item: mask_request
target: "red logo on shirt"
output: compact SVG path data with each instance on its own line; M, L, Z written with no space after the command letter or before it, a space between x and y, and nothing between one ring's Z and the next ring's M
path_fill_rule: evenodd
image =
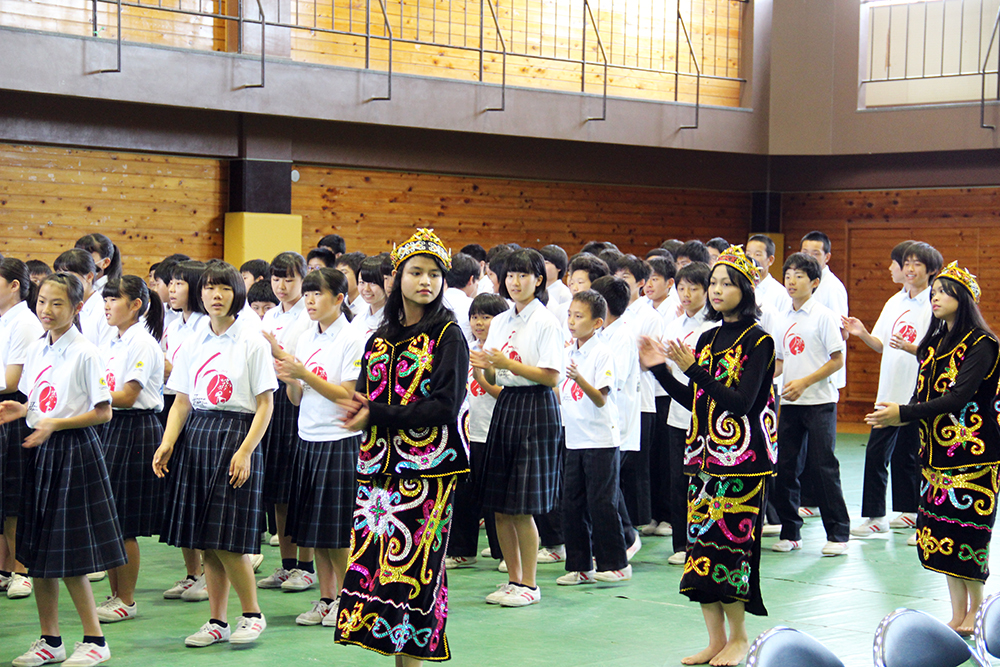
M108 390L114 392L116 387L115 378L114 374L110 371L108 371L105 378Z
M469 390L472 395L476 397L480 397L485 395L485 391L477 381L474 379L470 381Z
M897 333L903 339L910 343L914 343L917 336L917 332L914 326L910 324L905 324L900 327Z
M231 399L233 391L233 385L230 379L224 375L215 371L211 371L212 375L207 387L207 399L214 405L227 402Z
M43 413L47 413L51 411L56 407L58 400L57 392L54 386L48 382L41 382L38 403L39 401L39 408Z
M784 339L785 346L791 353L794 356L804 352L805 348L804 340L799 335L791 333L795 325L793 324L786 333Z
M569 385L569 391L571 399L575 402L581 401L584 395L582 389L579 384L572 380L567 378L564 383L563 388L566 389L567 385Z
M325 381L329 378L324 368L317 363L312 363L313 358L321 352L318 350L306 360L304 365L308 371Z

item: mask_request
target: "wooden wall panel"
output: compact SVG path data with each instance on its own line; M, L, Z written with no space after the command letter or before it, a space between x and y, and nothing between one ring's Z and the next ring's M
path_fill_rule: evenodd
M990 325L1000 331L1000 300L988 296L1000 286L1000 269L995 260L1000 249L1000 187L981 188L832 192L785 194L782 199L782 229L786 238L785 254L799 250L799 239L810 230L822 230L830 236L833 247L830 268L848 288L851 312L869 327L873 326L885 302L895 291L888 274L889 252L899 242L909 238L930 243L942 253L946 263L955 260L978 276L984 295L982 310ZM880 357L857 339L848 340L848 385L841 395L840 415L843 420L859 421L875 401Z
M199 259L222 257L222 223L228 200L228 166L218 160L0 144L0 253L25 259L40 259L51 265L60 252L73 247L76 239L91 232L105 233L121 248L125 272L145 276L150 264L178 251Z
M749 230L751 199L747 193L684 190L510 180L420 173L357 170L296 165L301 177L292 190L292 213L303 216L304 248L311 248L324 234L337 233L344 237L349 249L375 254L408 237L416 227L431 227L455 250L471 242L488 247L503 241L536 247L556 242L572 254L590 239L612 240L624 251L641 255L667 238L709 238L720 235L732 239L745 239Z

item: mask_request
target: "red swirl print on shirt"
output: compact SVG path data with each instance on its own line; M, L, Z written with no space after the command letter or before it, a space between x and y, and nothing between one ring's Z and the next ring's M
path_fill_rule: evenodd
M39 410L43 413L48 413L55 409L58 403L58 396L55 387L47 380L41 379L45 374L52 369L51 364L41 371L35 379L32 394L37 391L37 398Z
M317 362L312 361L322 350L316 350L306 361L304 365L307 371L311 372L322 380L327 381L328 377L327 373L323 367Z
M909 321L902 321L910 312L910 310L906 310L899 316L893 324L892 335L898 335L904 340L909 343L915 343L917 336L917 330Z
M786 333L784 337L784 344L794 357L804 352L805 348L804 340L797 334L793 334L793 329L797 325L793 324Z
M114 374L109 370L106 374L105 378L108 389L113 392L116 388L116 382Z
M570 396L574 402L578 402L583 399L584 394L582 389L577 382L576 382L568 378L564 382L563 387L564 393L568 386Z
M195 375L194 382L196 387L200 376L204 373L208 380L206 391L207 399L212 405L217 405L226 403L232 398L233 388L233 384L231 380L219 370L205 368L221 354L217 352L205 362L198 370Z

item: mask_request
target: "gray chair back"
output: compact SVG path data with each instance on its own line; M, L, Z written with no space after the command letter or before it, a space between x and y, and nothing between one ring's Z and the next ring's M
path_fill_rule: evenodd
M875 667L957 667L972 658L979 662L979 656L965 641L946 624L924 612L910 609L899 609L884 617L876 632L873 649Z
M764 632L755 639L749 650L746 661L746 667L802 667L807 665L811 667L844 667L844 663L822 644L810 635L791 628L779 626Z
M975 622L974 637L976 649L979 655L981 665L990 665L990 656L1000 657L1000 592L989 597L983 602L978 611Z

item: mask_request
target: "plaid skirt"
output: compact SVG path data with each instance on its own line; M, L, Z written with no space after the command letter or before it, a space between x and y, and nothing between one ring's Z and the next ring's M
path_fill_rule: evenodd
M118 567L126 563L124 544L99 439L96 429L88 427L54 432L45 443L34 449L33 465L26 466L20 514L16 533L16 558L27 567L32 577L45 578L74 577Z
M164 404L163 408L156 416L165 430L170 411L176 399L176 394L171 394L163 393Z
M715 477L703 475L688 477L687 526L687 558L680 583L680 592L693 601L704 604L718 602L728 603L743 602L747 613L764 616L768 614L762 600L759 579L759 568L761 548L762 509L765 498L766 477Z
M263 456L258 446L252 454L250 476L241 488L234 489L229 481L229 468L232 457L243 441L253 420L253 414L227 411L193 411L176 446L169 467L166 515L160 540L176 547L218 550L244 554L259 554L262 513L261 491L263 471Z
M484 509L508 515L544 514L558 508L561 495L562 445L563 436L561 418L555 394L551 388L539 385L528 387L506 387L501 391L494 410L487 439L484 457L484 472L480 495Z
M355 497L357 492L356 465L361 439L359 435L334 441L314 442L299 439L292 462L292 484L285 532L298 547L338 549L349 547Z
M12 422L0 425L0 522L7 516L17 517L20 506L21 492L25 466L30 463L34 450L22 448L22 443L31 431L27 426L25 419L19 419ZM28 399L19 392L0 394L0 401L14 401L23 403Z
M351 534L349 563L339 604L335 639L337 643L358 645L385 655L403 655L422 660L448 660L450 656L445 630L448 606L447 582L444 564L452 514L452 502L458 475L444 477L403 479L384 476L359 479Z
M292 476L292 463L295 447L298 441L298 419L299 409L288 398L284 383L279 381L279 386L274 395L274 405L270 423L261 443L264 456L264 475L263 498L266 504L289 504Z
M156 411L150 410L114 410L112 420L105 425L102 437L103 451L123 537L130 538L155 535L159 533L163 524L165 488L164 481L156 476L152 468L152 459L163 438L163 430Z
M924 568L959 578L985 582L989 575L989 549L997 508L997 495L1000 490L997 465L984 465L948 470L938 470L923 466L917 517L917 542L919 559Z

